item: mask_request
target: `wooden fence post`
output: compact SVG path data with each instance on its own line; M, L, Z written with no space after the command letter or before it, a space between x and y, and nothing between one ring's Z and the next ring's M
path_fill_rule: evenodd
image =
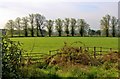
M80 47L80 53L82 53L82 47Z
M100 54L102 51L102 47L100 47Z
M89 47L87 47L87 51L89 51Z
M49 51L49 55L51 55L51 51Z
M112 53L112 48L110 48L110 53Z
M96 47L94 47L94 57L96 60Z
M88 52L87 47L85 47L84 52L87 53Z

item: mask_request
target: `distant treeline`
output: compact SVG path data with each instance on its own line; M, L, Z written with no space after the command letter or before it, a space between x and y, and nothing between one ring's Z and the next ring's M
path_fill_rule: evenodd
M46 16L44 16L40 14L29 14L29 16L23 17L22 18L18 17L14 20L8 20L8 22L6 24L4 29L6 30L6 34L12 37L15 36L19 36L19 37L23 36L27 37L29 36L33 37L35 36L39 37L40 36L42 37L47 36L51 37L52 36L82 36L80 37L87 36L107 36L105 37L111 36L116 37L114 36L119 36L118 31L119 33L118 29L119 21L116 17L108 15L108 14L103 17L102 18L100 22L101 27L100 28L99 30L95 30L91 29L89 24L83 19L68 18L62 19L59 18L54 20L49 19L48 21L45 17Z

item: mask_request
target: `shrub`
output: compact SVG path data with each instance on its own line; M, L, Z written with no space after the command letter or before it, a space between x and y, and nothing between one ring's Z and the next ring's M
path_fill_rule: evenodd
M20 74L20 68L19 70L21 63L20 62L21 58L21 54L23 51L21 47L21 43L12 41L5 36L4 36L2 40L2 66L3 64L2 69L2 77L5 78L15 78L19 79L21 75Z

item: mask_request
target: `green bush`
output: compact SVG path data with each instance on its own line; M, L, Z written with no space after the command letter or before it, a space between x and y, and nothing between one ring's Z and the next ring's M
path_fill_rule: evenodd
M23 51L21 47L21 43L12 41L5 36L4 36L2 40L2 78L15 78L19 79L21 77L20 73L21 75L20 70L21 69L19 69L21 64L20 60L21 62L21 54Z

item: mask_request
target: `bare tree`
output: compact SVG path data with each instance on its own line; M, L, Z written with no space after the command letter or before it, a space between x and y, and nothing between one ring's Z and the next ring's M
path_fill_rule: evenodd
M27 32L28 28L28 17L23 17L22 20L24 30L25 36L26 38L28 35L28 30Z
M53 27L54 21L50 20L46 20L46 25L49 35L50 38L53 30Z
M21 30L21 18L19 17L18 16L15 20L15 27L18 31L19 35L20 38Z
M34 37L34 24L33 26L34 20L34 14L29 14L29 18L31 26L31 36Z
M60 37L62 33L62 31L63 21L59 18L55 20L55 25L56 23L55 27L56 25L56 29L58 32Z
M76 19L72 18L71 17L71 22L70 20L71 26L70 24L71 28L71 33L73 37L75 33L76 23Z
M86 23L84 19L78 19L77 21L77 25L79 29L79 32L81 36L84 36L86 32L87 32L89 28L89 24Z
M45 21L45 17L44 16L39 14L35 14L35 18L37 27L37 36L39 36L38 30L38 28L42 37L45 36L43 34L43 30Z
M118 25L117 30L118 28L117 32L117 36L120 37L120 17L118 20Z
M10 32L12 38L13 36L13 34L15 26L15 22L12 20L8 20L8 21L5 26L5 29L9 30L7 31Z
M65 18L64 23L65 28L65 32L67 35L68 36L69 36L69 32L70 20L69 18Z
M109 31L110 23L110 15L107 15L103 17L101 21L101 26L104 31L105 29L106 37L110 36L109 35Z
M39 22L38 16L40 15L36 14L35 13L35 17L36 29L36 33L38 37L39 35L39 25L40 27Z
M113 16L111 19L112 32L112 36L115 37L116 31L116 27L118 23L118 19L117 21L116 17Z

